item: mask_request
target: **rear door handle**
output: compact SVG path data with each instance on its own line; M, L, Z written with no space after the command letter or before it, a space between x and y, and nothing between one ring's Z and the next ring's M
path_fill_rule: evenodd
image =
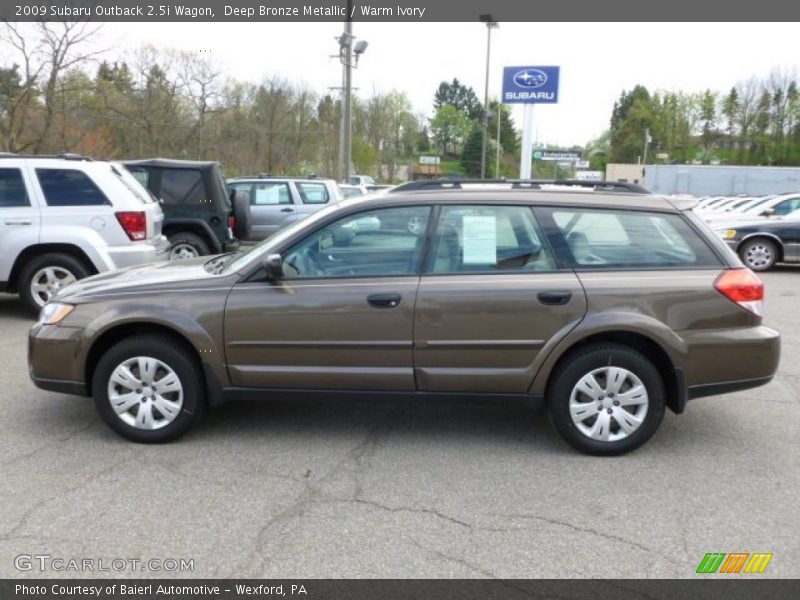
M393 308L399 305L401 298L400 294L375 294L367 297L367 301L370 306L377 308Z
M568 291L542 291L537 294L537 299L541 304L550 305L564 305L568 303L572 297L572 293Z
M4 224L11 225L31 225L32 223L33 222L29 219L6 219Z
M287 213L294 212L294 209L289 207L281 209L281 212Z

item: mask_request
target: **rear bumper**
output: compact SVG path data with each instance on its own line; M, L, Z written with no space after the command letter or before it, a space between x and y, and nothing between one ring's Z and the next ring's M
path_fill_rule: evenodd
M689 399L744 390L764 385L774 377L779 364L781 347L780 334L771 328L762 326L744 328L717 330L699 330L682 333L688 351L682 368L686 384L687 395Z
M692 386L687 389L687 396L689 400L693 399L708 396L731 393L765 385L769 383L773 378L773 376L759 378L706 384Z
M170 243L165 236L160 236L157 240L145 242L132 243L128 245L107 247L97 249L107 264L107 270L111 270L155 262L168 260Z

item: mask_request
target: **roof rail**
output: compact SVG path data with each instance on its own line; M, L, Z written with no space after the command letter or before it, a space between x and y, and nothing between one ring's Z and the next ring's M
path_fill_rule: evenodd
M14 158L37 159L59 159L79 161L92 161L95 160L91 157L83 155L71 153L65 153L54 155L29 155L13 153L4 153L0 153L0 158Z
M624 182L604 181L593 181L562 179L540 180L490 179L440 179L411 181L393 188L391 192L399 192L423 190L448 189L463 189L463 184L500 185L511 185L511 189L543 189L542 186L551 185L570 187L590 188L595 191L602 192L623 192L639 194L651 194L650 191L636 184Z

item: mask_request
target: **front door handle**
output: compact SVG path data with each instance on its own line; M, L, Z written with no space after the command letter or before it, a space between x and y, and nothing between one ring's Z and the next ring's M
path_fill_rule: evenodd
M4 224L11 225L31 225L32 223L33 222L29 219L6 219Z
M400 294L375 294L367 297L367 301L370 306L377 308L393 308L399 305L401 298Z
M281 212L288 213L294 212L294 209L289 207L281 209Z
M572 293L568 291L542 291L537 294L537 299L541 304L550 305L564 305L568 303L572 297Z

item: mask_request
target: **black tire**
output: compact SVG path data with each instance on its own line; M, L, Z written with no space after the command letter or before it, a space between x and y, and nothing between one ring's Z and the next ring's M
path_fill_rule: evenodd
M177 259L172 254L174 250L183 247L193 249L197 256L205 256L211 254L210 246L204 239L194 233L183 231L179 231L168 236L171 245L170 250L170 259ZM192 257L183 257L187 259Z
M109 427L122 436L130 440L141 443L162 443L172 441L180 437L202 418L206 407L206 394L205 381L202 370L196 358L185 344L178 342L173 338L161 335L153 334L131 337L116 344L103 354L96 367L92 385L93 397L98 412ZM158 429L141 429L125 422L115 411L109 399L108 387L111 375L117 367L127 360L141 356L152 357L168 366L177 376L183 389L182 405L179 413L171 422Z
M21 270L17 285L18 292L25 307L34 315L38 315L43 305L40 301L43 298L32 290L33 278L43 269L50 267L69 272L76 279L81 279L89 276L91 272L84 263L70 255L59 253L48 253L32 258Z
M759 238L746 241L739 249L739 255L743 263L749 268L754 271L760 272L767 271L773 268L777 261L779 252L778 247L773 241L765 238Z
M661 422L665 408L665 393L662 378L653 364L640 353L626 346L617 344L595 344L579 350L566 357L553 375L547 390L547 404L551 419L562 437L573 447L587 454L607 456L624 454L641 446L654 434ZM640 426L622 439L604 441L592 438L577 427L570 414L570 402L573 389L584 376L596 370L608 367L620 367L627 370L640 380L647 393L646 412ZM622 430L615 418L609 415L609 431L613 432L616 424L616 435ZM615 396L611 394L603 400L611 405L602 411L622 410L609 399ZM597 403L598 413L602 404L599 396L591 401L593 411ZM588 427L593 425L592 417L581 423ZM581 402L587 397L579 394Z
M233 214L235 221L234 234L237 239L242 240L247 239L251 232L252 224L252 219L250 205L249 195L245 194L235 194L232 201L233 209Z

